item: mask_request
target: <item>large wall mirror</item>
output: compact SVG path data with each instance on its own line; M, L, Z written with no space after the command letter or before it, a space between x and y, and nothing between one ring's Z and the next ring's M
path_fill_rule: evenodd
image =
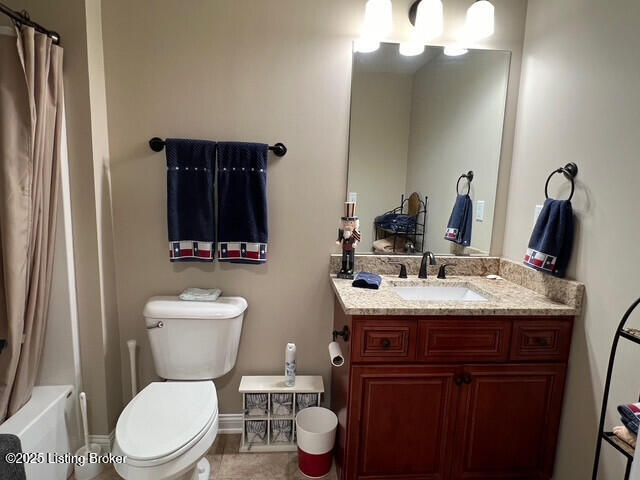
M362 240L357 248L358 253L401 254L420 254L427 250L437 254L488 255L490 247L511 52L492 50L470 50L459 56L446 56L442 47L426 47L423 54L411 57L399 55L397 44L386 43L373 53L354 53L353 66L349 153L348 190L357 194ZM454 204L458 205L452 219Z

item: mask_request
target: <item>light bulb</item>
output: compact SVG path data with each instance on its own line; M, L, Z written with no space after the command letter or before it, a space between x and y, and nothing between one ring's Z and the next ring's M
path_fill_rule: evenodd
M400 43L399 48L399 54L406 56L414 56L419 55L423 53L425 48L423 44L418 42L412 41L408 41Z
M446 46L444 48L444 54L448 56L458 56L466 54L468 51L467 49L457 44Z
M443 6L441 0L421 0L417 8L415 26L420 36L425 43L441 35L443 31Z
M380 43L378 40L366 37L361 37L355 40L353 48L355 52L364 53L368 53L376 51L380 47Z
M392 27L392 5L391 0L368 0L365 7L365 15L363 31L363 36L380 39L391 33Z
M399 54L406 56L414 56L419 55L423 53L425 48L423 43L416 29L413 29L408 40L399 44Z
M465 27L465 33L469 40L474 41L482 39L491 36L494 32L494 7L488 0L478 0L470 6L467 11Z

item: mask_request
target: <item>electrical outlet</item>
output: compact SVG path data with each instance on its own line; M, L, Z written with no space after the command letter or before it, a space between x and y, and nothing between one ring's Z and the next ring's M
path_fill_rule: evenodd
M536 205L534 209L534 214L533 223L534 227L543 207L543 205Z
M476 203L476 221L482 222L484 219L484 217L485 201L479 200Z

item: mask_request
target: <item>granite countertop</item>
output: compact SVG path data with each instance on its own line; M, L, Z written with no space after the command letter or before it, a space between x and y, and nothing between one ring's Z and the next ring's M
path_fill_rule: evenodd
M415 276L411 276L407 279L401 279L396 276L384 275L380 289L374 290L352 287L352 280L338 278L332 273L330 280L334 291L345 313L349 315L456 315L569 316L576 316L579 312L579 303L572 305L560 303L532 290L504 279L491 280L483 276L452 276L442 280L432 277L425 279L419 279ZM424 301L404 300L393 290L393 286L455 286L466 287L485 297L489 301Z

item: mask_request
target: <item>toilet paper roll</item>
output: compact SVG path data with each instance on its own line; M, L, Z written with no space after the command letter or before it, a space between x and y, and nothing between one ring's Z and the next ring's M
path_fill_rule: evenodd
M343 366L344 362L344 358L341 349L340 345L336 342L331 342L328 346L331 364L335 367L339 367Z

